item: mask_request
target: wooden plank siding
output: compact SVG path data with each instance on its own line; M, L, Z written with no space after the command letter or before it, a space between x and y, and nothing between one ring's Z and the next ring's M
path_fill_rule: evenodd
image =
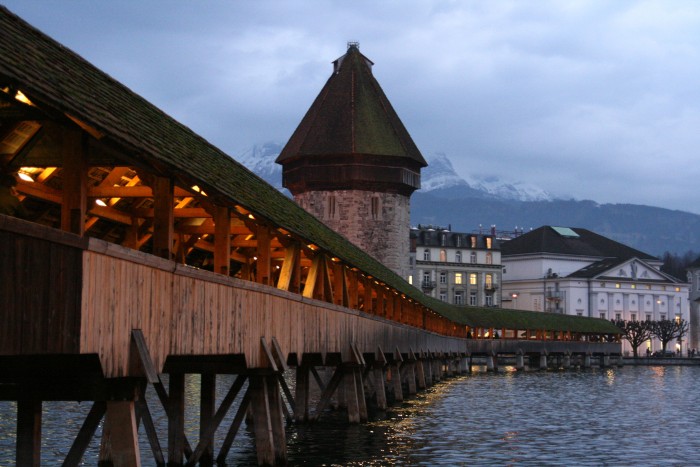
M80 328L81 312L80 308L82 252L88 241L56 230L50 230L34 224L0 215L0 298L0 355L19 355L77 353L79 349L78 332Z
M374 352L378 345L384 348L421 349L444 352L466 352L465 340L441 336L336 305L307 298L269 286L199 270L96 239L91 239L83 257L84 286L82 292L82 312L84 317L80 332L80 353L98 353L106 377L128 376L130 333L132 329L141 329L157 370L161 371L168 355L214 355L243 354L250 368L266 365L266 359L261 355L260 338L276 338L285 353L348 353L351 343L356 343L362 352Z

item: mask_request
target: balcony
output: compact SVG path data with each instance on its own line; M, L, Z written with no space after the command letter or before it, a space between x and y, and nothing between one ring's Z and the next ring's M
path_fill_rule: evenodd
M494 294L498 289L498 285L494 284L488 284L484 286L484 290L486 294Z
M436 281L426 280L424 279L421 283L421 288L424 292L433 290L436 286Z

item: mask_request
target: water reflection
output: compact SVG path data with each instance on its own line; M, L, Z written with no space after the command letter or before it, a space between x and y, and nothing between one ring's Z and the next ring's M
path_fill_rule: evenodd
M309 426L291 426L287 428L289 465L330 466L441 465L692 465L700 448L700 426L696 422L700 400L695 384L700 376L700 367L629 367L615 370L559 371L518 373L504 369L496 375L479 372L442 383L386 412L375 412L371 423L348 426L342 413L330 411L317 423ZM65 404L61 412L45 403L44 435L42 458L45 465L52 465L64 457L91 404ZM2 402L0 406L0 465L14 465L14 404ZM255 465L251 430L242 427L227 460L227 465ZM199 437L197 420L199 379L194 375L187 380L187 435L192 443ZM161 433L165 433L165 418L158 404L150 403L153 414ZM96 465L99 440L93 440L85 465ZM140 432L144 465L151 465L146 437ZM220 378L219 402L234 379ZM233 409L223 424L229 426L235 413ZM226 431L220 430L217 449Z

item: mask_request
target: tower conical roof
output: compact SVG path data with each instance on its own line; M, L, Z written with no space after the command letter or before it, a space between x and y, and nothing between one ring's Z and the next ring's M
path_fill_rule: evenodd
M357 44L350 44L346 54L334 61L332 74L275 162L282 164L308 156L319 156L360 155L408 158L422 168L428 165L382 90L379 84L372 74L372 62L360 52Z

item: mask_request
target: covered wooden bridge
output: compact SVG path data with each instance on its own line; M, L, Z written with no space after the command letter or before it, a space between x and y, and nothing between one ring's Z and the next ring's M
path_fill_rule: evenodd
M90 400L94 404L64 463L76 466L103 418L101 460L118 465L140 465L142 456L162 465L212 464L217 458L223 462L246 412L251 414L260 464L285 462L284 418L301 422L318 418L340 386L351 423L367 419L366 397L385 408L387 389L397 398L433 383L471 355L526 354L620 354L616 328L603 320L491 309L456 308L430 298L330 229L218 149L64 47L0 7L0 169L21 176L17 188L26 219L0 215L0 400L17 401L17 465L39 465L43 400ZM184 374L201 373L200 439L184 437ZM168 433L155 432L148 407L162 403L168 416ZM217 374L239 375L217 408L214 395ZM140 453L136 439L139 425L147 432L152 453ZM219 426L231 406L239 410L230 427ZM289 365L297 370L293 388L282 376ZM144 387L154 384L159 401L146 401ZM226 441L215 450L213 434L226 429ZM329 381L318 377L317 366L333 367ZM319 401L309 399L310 387L317 383L322 391ZM169 374L167 389L160 375Z

